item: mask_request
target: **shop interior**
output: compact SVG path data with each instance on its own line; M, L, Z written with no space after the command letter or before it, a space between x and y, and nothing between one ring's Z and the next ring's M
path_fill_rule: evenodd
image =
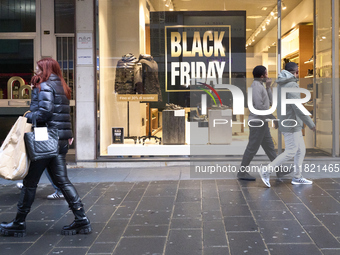
M331 149L330 116L327 112L330 103L329 96L330 84L321 86L331 74L328 69L331 62L330 47L327 38L331 29L326 20L317 20L313 24L313 0L284 0L282 4L282 52L280 62L277 58L277 1L271 0L257 2L251 1L246 4L242 1L222 0L213 1L195 0L195 4L190 0L158 0L114 1L98 0L97 55L99 60L98 77L98 121L100 129L99 151L101 156L177 156L200 155L242 155L248 140L249 127L239 124L226 127L218 131L211 131L210 118L215 115L236 123L243 123L250 111L245 107L245 115L233 115L230 96L224 96L224 105L209 103L205 116L201 111L202 109L189 102L186 92L172 91L165 86L164 81L170 81L168 66L159 56L158 48L167 42L166 31L160 29L155 36L155 26L160 25L175 24L168 12L188 13L197 12L245 11L244 52L233 55L233 60L244 57L245 63L244 69L238 70L226 67L227 73L222 76L231 84L244 83L242 91L246 91L253 81L252 71L255 66L262 65L267 67L269 76L274 82L277 76L277 66L279 62L283 69L285 62L295 62L299 65L300 87L310 90L312 97L304 106L311 112L313 120L326 118L328 122L317 127L323 131L315 134L307 128L303 132L307 149L320 147L324 151ZM275 146L278 147L278 132L272 127L271 132ZM326 13L330 10L330 6L324 6L316 12L325 12L320 17L327 17ZM317 30L315 44L313 36L314 26L321 27L325 26L329 29ZM209 100L217 99L215 95L208 96ZM318 78L322 78L317 85L313 85ZM265 155L261 148L258 155ZM224 25L215 21L214 25ZM209 93L214 94L212 90L207 89ZM213 111L217 107L221 112ZM316 1L318 6L322 1ZM170 58L170 54L164 54ZM220 135L216 138L216 132Z

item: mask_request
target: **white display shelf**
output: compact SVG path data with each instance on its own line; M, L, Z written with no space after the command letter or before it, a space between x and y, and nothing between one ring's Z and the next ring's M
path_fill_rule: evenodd
M162 156L173 156L196 155L220 155L218 156L225 155L242 156L244 152L247 145L248 141L234 141L229 145L160 145L148 144L144 145L138 144L111 144L108 148L108 156L145 156L149 155ZM256 155L265 155L265 153L261 147Z

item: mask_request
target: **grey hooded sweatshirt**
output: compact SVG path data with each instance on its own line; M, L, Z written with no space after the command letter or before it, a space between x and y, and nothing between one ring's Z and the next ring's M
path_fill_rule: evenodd
M300 88L297 82L298 80L293 74L286 70L282 70L277 79L276 82L278 85L278 103L277 114L279 121L279 130L282 132L289 132L291 133L301 131L303 127L303 122L310 128L316 127L312 120L310 116L306 115L294 104L286 104L286 115L282 115L281 106L281 88L285 87L286 88ZM293 92L295 93L286 93L286 99L300 99L300 93ZM284 126L281 124L284 119L288 121L284 121ZM288 119L296 120L294 121L289 121ZM297 126L294 126L296 123L297 122Z

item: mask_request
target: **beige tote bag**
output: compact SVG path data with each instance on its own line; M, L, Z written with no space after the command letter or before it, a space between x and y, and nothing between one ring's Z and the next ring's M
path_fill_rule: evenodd
M21 180L27 175L29 166L29 161L27 156L26 151L24 140L24 133L31 131L31 126L33 125L27 123L27 118L20 116L15 123L11 129L5 140L1 146L0 151L0 177L10 180Z

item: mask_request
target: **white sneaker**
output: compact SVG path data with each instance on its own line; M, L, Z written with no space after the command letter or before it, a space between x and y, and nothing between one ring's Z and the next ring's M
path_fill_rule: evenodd
M53 194L47 196L47 199L51 200L55 200L64 199L64 195L63 194L59 194L56 190Z
M268 170L264 170L264 169L265 168L261 167L259 173L262 180L265 185L270 188L271 186L269 180L270 182L270 172L269 174Z
M293 178L291 182L293 185L298 184L312 184L313 182L313 181L306 179L302 177L300 178Z
M22 182L18 182L17 184L16 182L16 187L21 190L23 186L23 183Z

